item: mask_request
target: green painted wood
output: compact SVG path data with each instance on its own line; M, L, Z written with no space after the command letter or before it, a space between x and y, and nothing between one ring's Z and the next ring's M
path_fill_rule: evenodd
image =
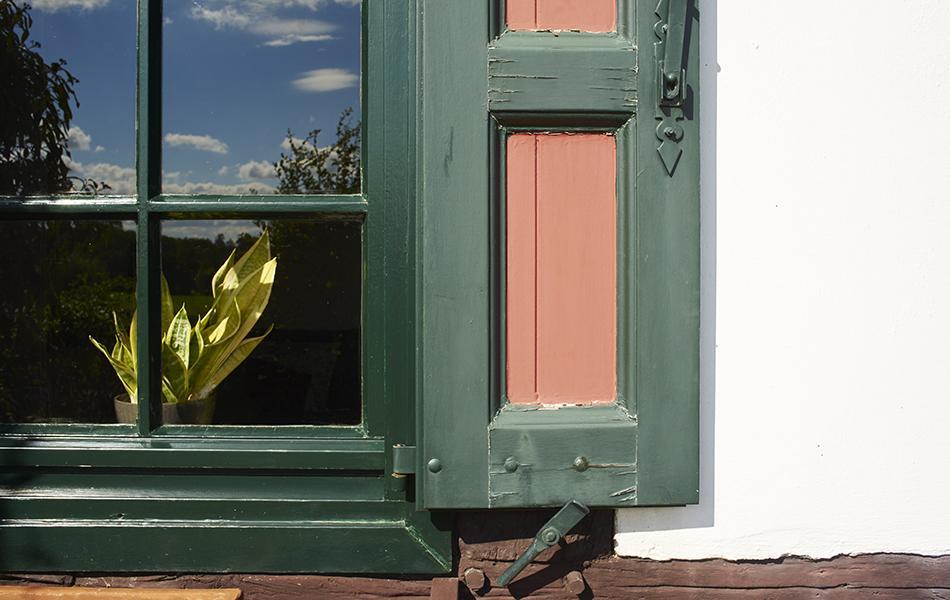
M192 524L176 521L129 521L114 525L105 525L100 522L18 520L0 522L0 536L5 546L0 558L0 572L101 572L106 564L109 571L134 572L231 573L308 573L312 572L394 574L404 575L446 573L452 565L416 536L418 529L407 527L406 520L388 521L335 522L307 521L263 523L238 521ZM59 548L55 554L43 551L50 548Z
M444 573L451 567L451 519L417 510L391 475L391 445L415 442L416 291L415 287L416 109L416 7L413 0L381 0L363 4L363 195L285 196L161 195L161 0L138 0L137 194L135 198L0 198L2 218L128 218L137 220L137 300L140 310L139 356L150 365L139 380L145 401L137 426L72 424L0 425L0 525L0 569L10 571L230 571L261 572ZM157 301L161 220L171 218L233 218L238 215L349 219L364 222L363 373L363 423L355 427L313 427L161 426L158 421L158 353L148 353L158 336Z
M138 0L137 72L136 87L136 165L138 212L137 222L136 259L137 346L133 351L137 353L138 397L138 431L141 436L148 436L155 425L160 422L161 384L161 353L153 351L162 335L159 308L160 282L160 223L148 213L147 207L150 199L158 195L161 189L161 148L162 21L162 3L154 0Z
M521 111L577 114L584 113L616 114L623 121L637 109L636 47L620 36L570 32L507 32L489 46L488 81L489 109L503 118Z
M418 341L417 358L418 392L422 402L417 496L427 508L487 505L487 425L490 413L490 297L489 266L491 242L489 235L489 120L485 77L491 2L443 2L439 0L422 0L420 31L421 90L419 159L420 183L417 235L417 295L421 301L417 310ZM425 466L432 459L441 461L442 469L434 473Z
M526 408L509 405L494 419L489 431L489 506L493 508L524 507L558 507L573 499L590 507L635 505L637 500L637 425L632 416L619 406L567 407L555 409Z
M699 14L691 0L686 31L688 44L686 118L678 123L684 128L683 153L673 177L669 176L658 157L655 110L641 112L636 128L637 148L636 187L637 194L636 263L636 293L635 358L631 349L627 369L635 373L636 411L640 427L638 454L639 478L638 504L645 505L685 504L698 502L699 460L699 298L700 287L699 98ZM640 7L638 29L641 48L652 48L655 5ZM653 53L644 51L640 63L641 81L655 81ZM656 85L642 85L641 107L656 105Z
M581 495L592 506L676 505L696 502L698 479L699 189L697 12L691 9L687 74L690 94L682 124L685 132L684 154L672 178L657 155L653 45L656 1L618 0L618 34L501 33L493 42L484 38L498 12L486 13L479 6L466 6L462 15L433 1L423 3L425 18L422 40L423 107L420 275L422 358L419 369L424 437L419 458L419 495L424 506L468 508L560 505ZM602 409L563 408L517 412L504 405L504 222L503 147L509 131L613 131L618 142L618 403ZM577 471L572 462L582 453L594 454L598 465L617 465ZM602 87L600 64L622 73ZM508 471L504 461L521 454L527 466ZM476 83L486 70L490 74L483 90ZM498 125L485 128L486 112ZM434 457L440 462L433 470L425 469Z
M81 200L60 198L26 199L18 199L11 197L0 197L0 215L5 219L18 218L26 218L39 219L60 216L68 216L72 218L84 215L99 218L134 218L137 202L134 198L122 197L111 197L107 199L87 199Z
M40 469L8 466L0 475L0 503L37 498L54 499L81 504L76 510L82 510L83 503L97 500L118 499L162 501L176 507L178 518L185 520L203 517L189 509L191 500L231 502L243 501L252 506L262 500L284 503L288 506L294 502L323 500L344 501L372 500L383 503L387 477L381 473L356 472L310 473L294 470L241 470L213 469L197 470L140 468L123 470L121 478L115 472L102 469L53 467ZM267 520L272 517L258 509L252 519ZM392 503L397 507L405 504Z
M231 196L207 197L190 197L162 196L160 200L150 203L148 209L151 213L166 216L181 216L191 218L218 218L229 215L242 214L251 214L264 216L311 215L327 218L335 215L345 218L358 218L368 212L369 208L367 204L360 196L345 195L324 197L316 196L241 197Z
M39 467L162 468L191 469L246 469L367 470L381 471L385 465L386 446L382 439L335 439L313 440L245 439L213 440L197 437L183 439L131 438L109 439L95 438L39 439L9 437L0 439L0 466Z

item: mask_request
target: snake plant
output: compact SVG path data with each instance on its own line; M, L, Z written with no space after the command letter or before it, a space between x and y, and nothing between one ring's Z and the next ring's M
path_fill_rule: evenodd
M249 333L263 312L269 300L276 271L277 259L271 257L269 236L266 230L247 252L236 260L234 251L215 273L211 282L213 301L209 310L192 324L184 305L175 313L166 278L161 277L162 347L162 381L163 401L170 403L201 400L207 397L260 343L272 331L273 325L260 337L247 338ZM106 357L116 372L131 401L137 402L136 315L127 330L113 313L116 330L116 341L111 351L90 336L90 340Z

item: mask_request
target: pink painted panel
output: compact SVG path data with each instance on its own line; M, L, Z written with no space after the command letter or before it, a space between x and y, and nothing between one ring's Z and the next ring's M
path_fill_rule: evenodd
M508 27L514 30L576 30L592 32L608 32L616 30L616 0L506 0L506 15Z
M513 30L532 30L537 29L537 21L536 4L537 0L507 0L506 9L506 18L508 27Z
M519 134L509 137L507 199L507 367L509 400L516 403L577 404L612 402L616 395L616 145L613 136L599 134Z
M536 180L537 136L530 134L516 134L509 138L507 149L507 219L506 248L507 262L506 281L507 303L506 311L507 331L507 393L510 401L520 403L537 402L536 355L536 235Z

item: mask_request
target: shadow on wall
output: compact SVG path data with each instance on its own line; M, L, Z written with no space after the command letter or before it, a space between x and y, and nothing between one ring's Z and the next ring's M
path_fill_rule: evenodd
M700 15L700 66L701 94L700 98L701 172L701 297L700 370L700 504L684 507L638 508L617 510L616 533L627 533L713 527L715 520L715 464L716 316L717 214L717 115L718 45L717 0L698 0L698 11Z

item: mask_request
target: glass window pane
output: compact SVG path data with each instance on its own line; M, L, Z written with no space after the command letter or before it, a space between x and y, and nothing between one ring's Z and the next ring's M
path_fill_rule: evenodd
M96 340L110 354L117 349L116 321L122 337L126 341L133 310L135 281L135 223L115 221L63 221L0 221L0 255L7 257L0 262L0 278L5 292L0 295L0 423L116 423L114 398L124 391L116 372L92 340ZM118 361L125 365L131 357L123 356Z
M295 2L249 2L242 0L210 0L191 2L167 0L165 4L164 46L163 191L170 194L358 193L359 189L360 89L360 0L327 0Z
M4 92L0 96L0 195L31 196L71 193L93 195L133 194L135 190L134 151L134 116L136 24L136 2L58 0L4 1L0 2L0 76Z
M362 226L359 222L288 220L209 220L165 221L162 228L162 261L170 295L166 329L177 332L163 350L163 373L169 384L164 400L177 400L178 407L167 401L163 409L165 423L235 425L358 424L361 418L360 347L362 259ZM210 396L213 401L200 406L194 403Z

